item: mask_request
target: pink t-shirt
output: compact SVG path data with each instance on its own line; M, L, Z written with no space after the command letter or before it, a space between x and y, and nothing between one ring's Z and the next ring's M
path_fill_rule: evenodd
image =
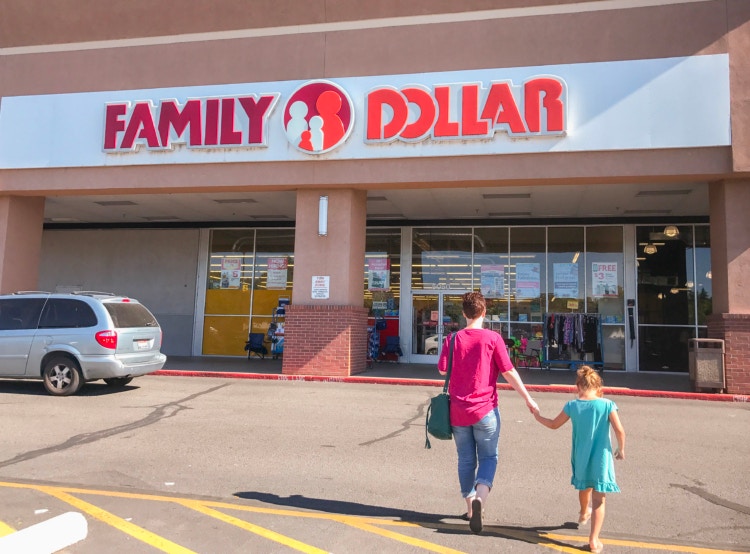
M477 422L498 405L496 384L499 374L513 369L504 339L496 332L485 329L464 329L456 333L453 357L453 363L449 386L451 424L457 426L468 426ZM447 371L450 337L446 337L438 363L438 370Z

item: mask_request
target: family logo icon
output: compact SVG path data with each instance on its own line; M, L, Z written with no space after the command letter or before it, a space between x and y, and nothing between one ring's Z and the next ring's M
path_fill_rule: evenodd
M328 152L340 145L348 138L353 126L354 114L352 101L346 92L334 83L324 80L309 81L299 87L288 99L284 108L283 121L287 138L292 146L308 154L320 154Z

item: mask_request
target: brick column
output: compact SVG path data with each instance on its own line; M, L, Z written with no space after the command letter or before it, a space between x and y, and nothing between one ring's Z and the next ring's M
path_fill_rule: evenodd
M716 314L708 317L708 338L724 339L725 343L725 373L727 392L734 394L750 394L750 314Z
M297 195L292 303L285 311L285 338L282 373L294 375L305 374L333 376L347 376L364 371L366 366L367 332L367 311L364 307L364 271L366 224L366 190L333 189L329 190L300 190ZM328 200L327 233L322 235L318 232L320 196L326 196ZM312 282L314 277L329 277L328 298L322 298L319 290L313 291Z
M723 339L725 343L725 375L728 392L734 394L750 394L750 218L746 217L750 209L750 180L726 180L709 184L713 307L713 313L707 320L709 338Z
M366 370L367 336L366 330L368 311L363 307L320 305L292 305L287 308L285 319L285 343L283 359L283 374L299 375L347 376L362 372Z

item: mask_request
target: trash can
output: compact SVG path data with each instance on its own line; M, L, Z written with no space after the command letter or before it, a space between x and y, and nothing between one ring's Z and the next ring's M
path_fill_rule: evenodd
M723 339L689 339L689 375L692 388L697 391L701 389L718 389L722 391L726 388L724 366L725 345Z

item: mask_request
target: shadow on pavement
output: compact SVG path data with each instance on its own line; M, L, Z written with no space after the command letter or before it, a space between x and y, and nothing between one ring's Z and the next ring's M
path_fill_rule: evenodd
M233 493L235 497L284 507L360 517L384 518L411 523L446 534L472 534L468 527L466 515L436 514L344 501L306 497L301 495L282 497L275 494L251 491ZM482 532L482 536L491 536L533 544L550 544L570 548L579 548L583 551L588 551L588 544L583 547L552 539L544 534L548 532L563 530L578 530L578 524L574 522L565 522L558 526L526 527L485 524ZM450 523L449 520L460 520L462 523ZM587 537L581 536L581 542L587 542Z

